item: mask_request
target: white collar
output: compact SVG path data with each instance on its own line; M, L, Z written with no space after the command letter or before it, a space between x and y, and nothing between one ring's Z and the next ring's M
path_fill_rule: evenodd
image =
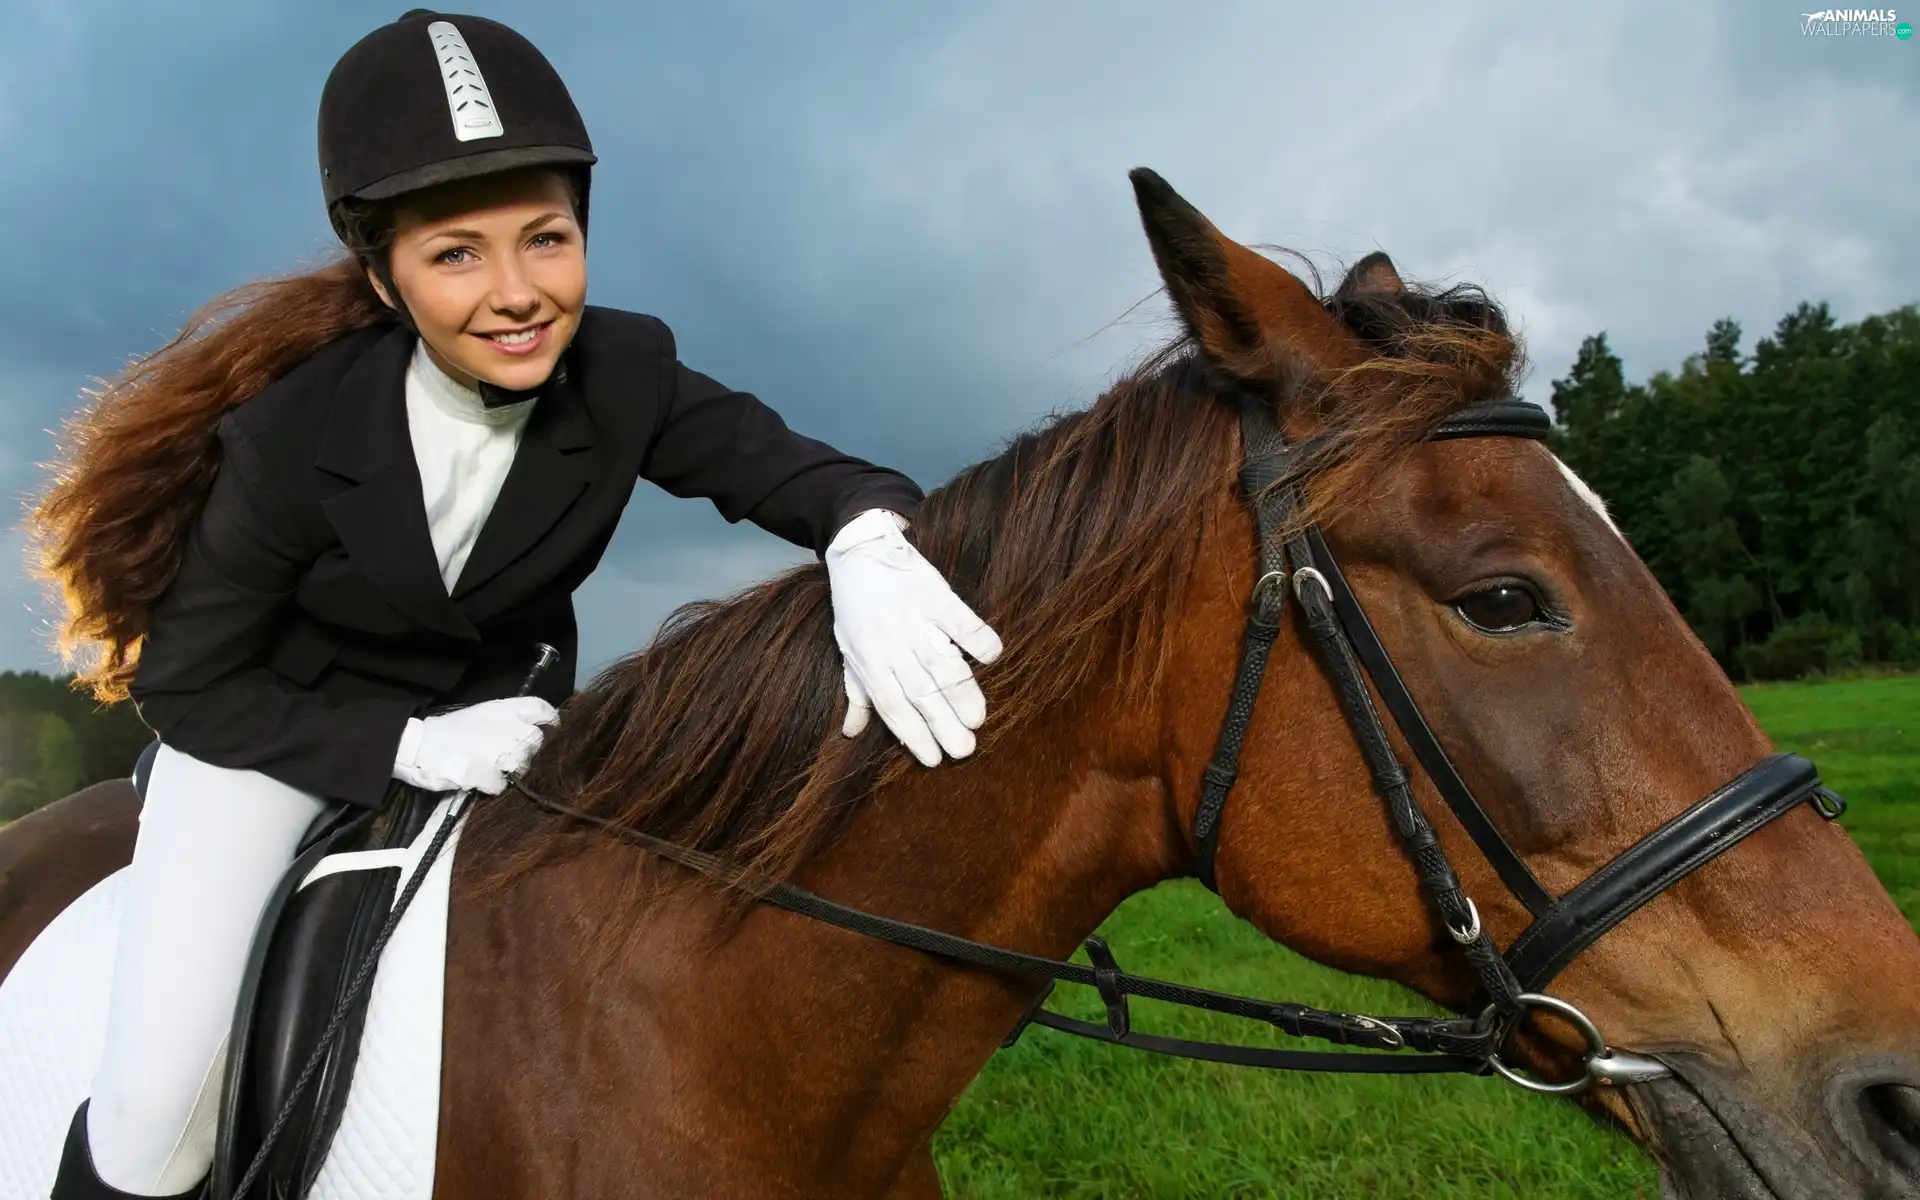
M494 408L487 407L476 389L463 385L444 371L428 354L424 339L418 339L408 370L408 382L422 391L435 407L447 416L469 423L496 426L509 425L524 421L538 397Z

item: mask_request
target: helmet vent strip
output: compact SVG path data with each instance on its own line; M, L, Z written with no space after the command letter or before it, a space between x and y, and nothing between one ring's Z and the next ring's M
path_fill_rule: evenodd
M454 135L461 142L504 135L504 130L483 77L462 34L450 21L434 21L427 26L436 58L443 67L458 61L465 64L442 73Z

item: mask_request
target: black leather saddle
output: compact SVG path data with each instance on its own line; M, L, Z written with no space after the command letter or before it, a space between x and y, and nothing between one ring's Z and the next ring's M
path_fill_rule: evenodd
M302 890L300 883L323 858L335 853L405 847L422 832L439 797L395 782L380 810L344 805L332 806L316 820L262 913L238 996L229 1047L208 1200L228 1200L244 1175L391 911L401 869L394 866L329 874ZM316 1178L341 1117L352 1078L371 987L356 998L334 1043L281 1132L249 1195L263 1197L303 1196ZM133 773L134 786L143 798L158 741L143 751Z

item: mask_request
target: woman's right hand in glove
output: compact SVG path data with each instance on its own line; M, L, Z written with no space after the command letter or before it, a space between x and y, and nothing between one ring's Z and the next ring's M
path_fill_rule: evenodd
M507 773L521 771L544 738L544 726L556 720L557 712L549 702L531 695L486 701L439 715L410 719L401 739L392 777L432 792L470 789L493 795L505 790Z

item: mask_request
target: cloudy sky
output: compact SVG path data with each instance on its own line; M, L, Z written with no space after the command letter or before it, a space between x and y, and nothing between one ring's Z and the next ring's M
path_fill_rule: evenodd
M797 428L934 485L1056 409L1081 406L1169 327L1125 172L1151 165L1235 238L1303 249L1327 270L1381 248L1411 277L1481 283L1509 307L1530 341L1530 397L1543 401L1585 335L1606 329L1633 379L1680 364L1716 317L1734 316L1753 342L1801 299L1829 301L1843 321L1920 299L1920 44L1888 38L1805 37L1793 2L1535 5L1202 3L1197 0L970 0L954 3L704 1L700 4L475 2L467 9L512 24L541 46L567 79L597 144L591 299L657 314L674 327L687 363L769 401ZM0 668L51 669L49 609L18 567L17 501L38 488L56 427L86 384L167 339L191 308L235 283L313 263L331 247L314 165L314 113L323 79L340 52L407 4L220 0L4 2L0 68L0 473L12 531L0 548ZM674 604L731 589L801 556L770 535L643 487L600 571L579 594L585 668L641 645Z

